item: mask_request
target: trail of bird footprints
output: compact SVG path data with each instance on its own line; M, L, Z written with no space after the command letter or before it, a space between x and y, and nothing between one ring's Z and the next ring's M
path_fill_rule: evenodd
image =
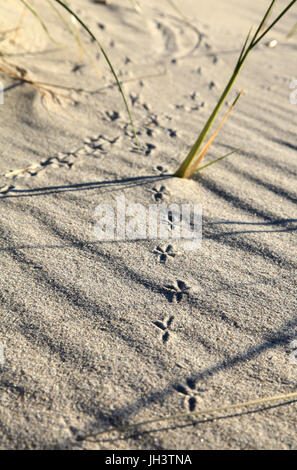
M71 169L84 158L89 156L98 157L107 154L113 146L119 143L123 135L133 138L135 137L128 124L123 124L123 133L112 138L109 138L101 134L89 137L85 139L81 147L71 151L58 154L52 157L40 161L23 168L11 170L2 176L8 179L15 180L21 178L35 177L40 175L49 168L60 168ZM177 134L175 130L160 124L157 117L152 115L149 122L144 127L144 132L150 137L152 137L154 128L158 128L167 132L171 138L176 138ZM159 186L152 189L155 201L160 202L168 196L168 192L164 186ZM122 118L117 111L106 111L104 120L112 122ZM156 149L155 145L149 142L142 144L141 149L146 156L150 156L152 152ZM0 195L7 195L14 187L10 185L0 186ZM161 175L168 171L161 166L157 166L156 171ZM130 96L131 100L134 104L138 103L138 96ZM135 146L131 151L139 152L139 148ZM165 116L169 121L171 117ZM142 135L142 132L137 133ZM141 104L145 107L147 105Z
M178 279L174 283L165 286L165 294L169 302L179 304L185 300L188 299L192 289L185 281ZM203 389L197 389L195 382L191 379L187 379L186 386L179 384L175 387L175 390L184 396L185 405L188 409L191 412L195 411L198 400L197 395ZM166 346L172 335L172 325L175 318L173 315L161 321L154 321L153 325L158 329L161 335L162 346ZM172 245L158 245L153 252L158 258L160 263L166 265L167 262L175 258L178 253L177 252ZM169 193L165 185L156 185L151 189L152 197L156 203L163 203L169 195ZM170 230L174 230L175 226L175 222L173 214L168 210L168 226ZM155 171L160 174L166 174L166 170L161 166L155 168Z
M174 283L165 286L165 294L169 302L178 304L189 298L192 288L185 282L178 279ZM195 382L191 379L187 379L186 386L179 384L175 387L175 390L184 396L186 406L190 412L195 411L198 399L197 398L197 393L203 391L202 389L197 389ZM164 347L168 342L172 335L172 325L175 318L173 315L161 321L154 321L153 325L158 329L161 334L161 340ZM158 245L153 252L158 258L159 262L165 265L169 261L175 258L178 253L173 246L164 244L165 245ZM156 185L151 189L152 197L156 203L163 203L169 195L169 193L165 185ZM175 226L175 222L173 214L168 210L168 226L170 230L174 230ZM167 170L161 166L157 166L154 170L161 175L166 174Z
M51 157L48 159L42 160L40 163L34 164L22 169L12 170L5 174L5 178L16 179L20 177L37 176L38 174L46 169L46 167L50 166L54 168L62 167L64 166L70 169L74 163L76 156L69 154L59 154L55 157Z
M120 140L120 136L110 139L102 135L86 138L82 147L79 148L70 152L59 153L55 156L42 160L38 163L33 164L25 168L8 171L4 176L6 178L14 180L19 178L28 177L33 177L37 176L48 168L63 168L70 169L83 158L90 156L100 157L108 152L112 146L116 144ZM15 187L11 185L6 185L0 188L0 194L6 194Z

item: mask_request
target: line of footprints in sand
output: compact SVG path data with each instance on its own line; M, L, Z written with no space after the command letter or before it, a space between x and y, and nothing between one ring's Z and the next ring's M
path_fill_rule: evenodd
M37 175L50 165L53 168L66 167L70 169L80 158L90 154L95 155L107 153L110 147L117 143L120 138L108 139L101 135L85 139L83 147L68 153L60 153L56 156L47 159L23 169L10 171L4 177L14 180L20 177L28 176L33 177ZM175 283L165 286L165 294L168 301L179 304L190 294L191 289L183 280L177 280ZM197 400L194 393L203 390L196 390L195 385L192 379L187 379L187 386L179 385L174 388L185 397L189 411L195 410ZM153 322L154 326L160 331L162 344L166 345L170 339L172 332L172 327L175 317L171 316L161 321L157 321ZM160 263L165 264L176 257L180 253L171 245L158 245L153 252L157 256ZM152 186L150 190L153 200L157 203L163 203L169 195L169 192L164 184ZM0 187L0 195L6 195L16 187L11 184ZM169 230L173 231L175 227L172 213L168 211L168 224ZM155 171L158 175L163 175L167 173L167 169L161 166L156 166Z
M109 138L101 134L86 138L83 143L82 147L68 152L59 153L54 156L20 169L11 170L2 176L11 181L26 177L36 177L49 168L62 168L71 169L83 158L87 156L92 156L99 157L108 153L113 146L118 144L124 135L131 137L135 136L127 123L125 123L122 128L123 133L113 138ZM139 136L143 134L152 138L155 131L160 131L168 133L169 137L173 139L177 138L177 132L169 126L172 119L169 115L157 116L151 112L148 121L142 125L144 131L138 131ZM162 202L168 193L164 184L152 188L153 197L156 202ZM121 119L120 113L116 111L106 111L103 120L113 122ZM146 142L141 147L144 154L148 157L157 147L150 142ZM13 184L7 184L0 187L0 197L6 195L17 187ZM159 175L167 174L165 170L160 166L157 167ZM138 98L131 95L130 97L133 107L138 100ZM147 112L150 108L144 103L139 103ZM192 101L196 99L196 94L194 91L190 96ZM132 151L139 151L136 145Z
M165 285L165 294L169 302L176 303L180 303L191 294L191 287L187 285L184 281L178 280L176 282L170 285ZM167 320L154 322L152 323L156 326L162 331L162 340L163 344L166 344L170 338L171 328L174 318L174 316L170 316Z
M189 377L186 381L186 385L178 384L174 385L174 389L184 397L185 404L190 412L195 411L198 400L198 395L203 392L208 391L205 389L196 387L196 381ZM164 319L164 321L157 321L153 322L156 328L161 332L163 344L166 344L169 340L171 333L171 327L173 323L175 318L173 315ZM183 295L185 285L181 285L182 289L180 291L180 295ZM182 282L181 280L177 282ZM187 287L186 291L189 289Z
M184 397L185 404L190 412L195 411L198 400L197 395L207 390L200 388L196 388L196 381L189 377L186 381L186 385L178 384L174 385L174 389ZM173 284L165 286L166 291L166 295L169 301L173 302L178 303L182 302L184 298L188 297L191 291L191 287L187 285L184 281L178 280ZM161 338L163 345L167 344L172 334L172 328L175 318L172 314L171 316L167 317L162 321L154 321L153 323L156 328L160 332Z
M69 152L61 153L32 165L28 166L28 167L10 171L5 174L5 178L12 180L15 180L22 177L33 177L37 176L49 167L56 168L60 168L62 167L70 169L72 168L74 164L78 163L82 157L88 156L93 156L98 157L108 152L111 147L119 141L121 137L119 136L112 139L109 139L102 135L95 136L85 139L82 147ZM0 187L0 194L4 195L10 192L16 186L9 184L4 186Z
M197 395L202 392L206 391L205 389L197 388L195 381L191 378L186 379L186 385L178 384L174 386L174 389L184 397L185 404L190 412L195 411L198 400ZM191 287L181 280L178 280L171 285L165 285L165 294L168 300L168 301L179 304L191 294ZM162 344L166 345L170 339L172 334L172 328L175 318L173 314L162 321L154 321L153 323L160 333ZM160 263L165 264L171 259L173 259L179 254L172 245L158 245L155 249L153 253L158 256ZM151 191L153 199L158 203L162 203L169 193L164 185L153 187ZM168 215L169 229L174 230L174 222L172 214L169 211ZM157 169L161 175L164 171L163 166Z

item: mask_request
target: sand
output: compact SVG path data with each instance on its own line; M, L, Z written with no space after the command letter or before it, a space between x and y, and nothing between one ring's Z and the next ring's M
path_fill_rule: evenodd
M235 148L243 148L239 156L233 156L209 168L190 181L171 177L187 153L225 85L250 25L258 23L266 6L255 0L202 1L184 0L181 9L191 22L187 25L165 1L144 2L143 19L125 0L113 0L108 6L84 0L75 0L71 3L103 43L125 85L143 151L137 152L123 103L101 54L97 59L101 77L86 58L81 64L79 48L47 5L42 12L56 43L51 42L35 19L27 14L14 44L8 38L0 44L5 60L24 68L34 80L65 85L56 99L42 95L38 89L1 74L6 100L1 106L0 211L0 300L1 323L0 334L5 360L0 369L0 448L6 449L296 449L296 402L279 406L260 406L198 419L150 425L148 433L121 435L108 434L91 442L82 438L113 426L296 391L297 364L293 363L290 342L297 338L296 297L296 139L297 107L290 103L290 82L296 78L296 37L288 41L284 37L296 20L295 7L251 56L231 95L243 87L246 91L214 144L207 159L216 158ZM203 211L203 237L201 250L185 251L179 242L151 240L121 241L99 241L94 237L95 211L97 204L113 204L116 197L124 195L129 203L142 203L145 207L156 202L201 204ZM1 32L14 26L20 8L16 1L1 7ZM85 42L96 59L97 47L82 33ZM174 256L162 256L170 244ZM276 48L266 46L272 40L279 41Z

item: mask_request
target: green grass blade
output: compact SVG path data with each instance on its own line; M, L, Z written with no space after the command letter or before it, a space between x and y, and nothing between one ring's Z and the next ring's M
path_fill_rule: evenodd
M262 29L264 25L265 25L268 18L275 4L276 0L272 0L272 1L261 22L259 25L251 42L252 45L256 39L257 39L258 35Z
M223 156L213 160L210 162L200 167L192 173L194 174L201 171L202 170L224 159L232 155L233 154L237 153L238 151L242 150L242 148L238 148L228 153Z
M137 137L136 133L136 129L133 120L132 116L125 94L121 84L114 68L105 50L101 44L96 37L89 28L72 9L61 0L53 0L57 3L71 14L85 30L94 41L96 42L104 57L115 79L124 102L125 107L127 111L129 118L133 131L135 139L139 148L140 148Z
M238 94L236 98L226 114L208 141L204 146L199 152L196 157L192 165L190 165L184 175L185 178L189 178L194 171L199 168L199 166L205 157L216 138L219 133L221 130L224 124L229 117L233 111L239 98L242 95L243 91L242 89Z
M297 1L297 0L292 0L289 4L279 15L267 29L258 38L258 35L271 12L276 0L272 0L272 1L261 21L252 40L248 46L247 46L251 32L249 32L242 49L238 60L229 81L212 113L186 158L175 173L175 176L183 178L186 174L189 167L195 158L201 146L212 126L220 109L232 88L250 52L259 42L273 27L285 14Z
M183 177L187 169L191 164L199 151L201 146L208 134L216 118L219 111L230 91L238 75L243 64L239 64L239 66L235 68L235 70L228 83L216 106L198 138L191 149L187 157L174 175L178 177Z
M21 1L26 8L37 18L40 24L45 32L52 42L59 44L55 40L51 35L46 25L36 10L25 0L21 0Z
M101 75L99 70L95 62L84 46L81 39L78 31L74 31L67 21L61 13L55 6L52 2L51 0L47 0L47 2L57 15L66 28L68 32L72 35L77 43L79 48L86 56L94 68L96 72L99 76Z
M237 67L239 65L243 57L245 52L246 52L248 42L250 38L252 31L253 27L251 27L248 34L242 49L237 63Z
M297 1L297 0L292 0L289 4L279 15L272 23L260 36L252 45L252 47L255 47L263 38L280 20L287 12Z
M52 0L46 0L47 2L57 15L68 31L69 33L75 37L75 35L71 27L60 12L51 1Z

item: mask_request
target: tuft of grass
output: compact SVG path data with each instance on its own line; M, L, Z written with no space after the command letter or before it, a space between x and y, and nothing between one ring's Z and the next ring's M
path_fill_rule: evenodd
M225 158L231 154L236 152L234 151L229 153L224 156L217 159L202 167L198 167L204 158L215 139L218 134L226 121L234 109L238 100L242 94L244 90L241 90L221 122L211 137L201 150L197 155L192 164L188 168L185 173L185 178L189 177L194 173L200 171L210 165Z
M226 86L213 111L186 158L175 173L175 176L182 178L188 178L192 173L191 168L197 171L197 162L200 163L206 154L205 151L201 159L202 152L199 152L201 147L213 125L216 118L220 110L231 90L238 76L250 53L266 35L280 20L297 1L297 0L293 0L288 4L271 24L262 31L269 17L276 2L276 0L272 0L272 1L254 35L252 37L252 28L249 32L242 48L241 52L230 79ZM217 135L226 117L225 117L218 129L215 133L214 137ZM213 137L210 143L212 143L214 139ZM210 144L206 150L207 151L210 146ZM210 163L216 163L214 161Z

